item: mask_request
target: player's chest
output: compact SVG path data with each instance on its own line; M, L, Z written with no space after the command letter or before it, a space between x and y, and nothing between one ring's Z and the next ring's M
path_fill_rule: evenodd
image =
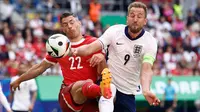
M24 81L26 82L22 82L20 85L20 88L23 90L29 90L30 86L30 83L28 81Z
M68 69L72 70L85 68L85 67L89 66L89 61L90 57L85 56L87 57L83 57L77 56L69 57L65 56L67 57L60 59L62 60L59 60L60 65L65 68Z
M120 55L124 56L125 55L129 55L129 56L134 58L138 58L142 57L145 51L146 46L145 45L145 44L140 41L132 41L125 39L115 39L117 40L113 41L111 48L115 53L116 54L120 56Z

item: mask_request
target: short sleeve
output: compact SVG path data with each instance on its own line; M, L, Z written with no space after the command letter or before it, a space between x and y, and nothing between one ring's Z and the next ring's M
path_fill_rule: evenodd
M46 62L54 65L57 63L57 60L51 56L47 54L46 55L44 59Z
M145 51L143 58L147 58L148 59L153 60L153 63L155 61L157 52L157 43L156 39L152 37L152 41L148 42L148 44ZM147 61L148 63L148 60ZM151 64L152 64L152 63L151 62Z
M105 50L106 49L108 45L110 45L113 37L115 37L115 28L116 27L112 26L108 28L98 40L99 40L102 45L102 48Z
M30 82L30 90L32 91L36 91L37 89L37 87L35 79L31 79Z

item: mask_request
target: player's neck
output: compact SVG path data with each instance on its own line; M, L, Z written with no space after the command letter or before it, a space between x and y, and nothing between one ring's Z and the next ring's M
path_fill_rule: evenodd
M128 31L129 35L133 38L135 38L143 31L141 30L137 33L132 33L129 28Z
M72 42L78 42L84 37L81 35L75 38L69 40Z

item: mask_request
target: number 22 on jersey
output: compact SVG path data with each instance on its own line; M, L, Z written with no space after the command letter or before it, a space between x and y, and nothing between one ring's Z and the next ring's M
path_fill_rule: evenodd
M81 65L81 57L77 56L79 57L71 57L70 56L69 61L71 61L71 65L70 68L71 70L78 69L82 69L84 67L82 66ZM75 66L75 63L77 63L77 66Z

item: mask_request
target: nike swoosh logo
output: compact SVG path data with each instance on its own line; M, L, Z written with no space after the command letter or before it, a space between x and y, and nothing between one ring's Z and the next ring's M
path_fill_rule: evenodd
M117 41L116 45L123 45L123 43L118 43Z

